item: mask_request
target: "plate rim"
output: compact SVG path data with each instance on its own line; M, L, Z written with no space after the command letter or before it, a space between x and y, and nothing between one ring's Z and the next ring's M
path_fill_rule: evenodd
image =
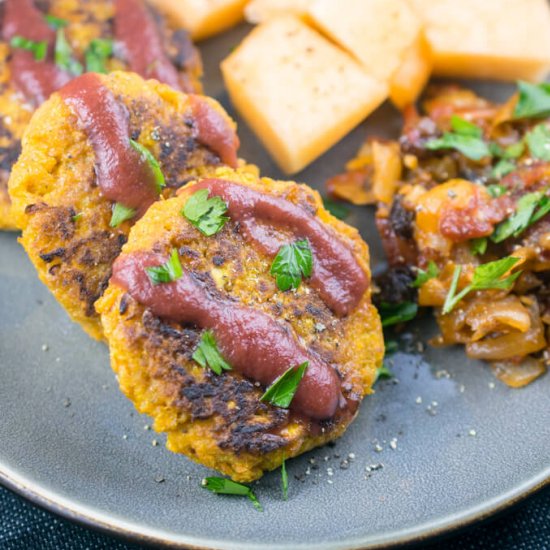
M47 511L84 527L130 542L164 548L198 550L283 550L305 549L309 548L303 544L290 543L286 544L268 543L260 547L256 544L200 538L182 534L177 537L152 528L144 528L121 517L109 517L103 512L75 502L24 478L0 463L0 485ZM495 497L456 513L409 528L388 534L360 538L342 543L337 542L323 543L317 546L317 550L352 550L389 549L404 545L431 541L436 538L446 536L485 520L516 505L544 489L550 487L550 465L539 474Z

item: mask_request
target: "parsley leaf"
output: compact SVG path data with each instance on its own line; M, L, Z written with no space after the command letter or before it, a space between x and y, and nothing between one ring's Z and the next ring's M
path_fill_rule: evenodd
M14 36L10 42L11 47L25 50L30 52L33 54L35 61L42 61L46 58L48 47L48 41L42 41L38 42L27 39L21 36Z
M418 288L425 284L427 281L436 277L439 275L439 270L437 266L434 261L430 261L427 270L418 269L418 273L416 278L411 285L413 288Z
M442 137L430 140L425 144L426 148L431 150L446 149L455 149L462 153L466 157L476 161L491 155L487 144L479 138L471 135L465 135L448 132L445 132Z
M456 115L452 115L451 120L451 127L453 131L457 134L467 136L471 136L479 138L483 137L482 136L482 129L473 123L461 117Z
M515 212L508 218L499 224L492 235L491 240L496 243L501 242L512 236L516 238L520 234L536 220L532 221L533 216L537 207L544 200L545 196L542 192L534 192L523 195L518 201Z
M263 402L268 402L274 405L285 409L289 407L309 364L307 361L296 367L291 367L276 379L267 389L260 399Z
M530 220L529 225L531 225L543 217L550 212L550 198L545 195L540 200L537 207L538 208L532 216Z
M100 73L104 74L108 72L105 63L108 58L112 56L113 52L113 41L110 39L93 39L85 52L86 68L88 72Z
M65 32L62 28L58 28L56 32L55 55L55 62L57 66L75 76L80 76L83 72L83 67L72 55L72 49L66 38Z
M532 157L538 159L545 161L550 161L550 128L545 124L538 124L526 134L525 139L528 145Z
M418 305L413 302L405 302L398 304L391 304L383 301L378 309L380 314L383 327L386 327L411 320L415 317L418 311Z
M550 115L550 84L545 83L537 84L533 84L523 81L518 81L518 88L519 96L513 114L515 118L545 117Z
M507 193L507 188L501 185L494 184L492 185L487 186L487 190L491 196L491 197L496 198L502 196Z
M489 144L489 148L492 155L500 158L510 160L519 158L523 153L525 149L525 145L522 139L517 142L504 148L497 143L493 142Z
M488 245L488 241L487 237L482 237L478 238L470 240L470 250L473 255L481 255L485 253Z
M231 370L231 366L226 362L219 351L212 331L206 330L202 335L201 339L197 348L192 357L200 365L204 368L210 367L209 368L219 376L223 370Z
M178 250L173 248L170 257L166 263L160 266L146 268L147 273L154 286L159 284L173 282L182 277L183 273L182 267L179 259Z
M303 239L291 244L282 246L279 250L272 264L270 272L275 277L278 288L283 291L291 289L297 289L300 285L302 277L311 277L313 266L313 255L307 239Z
M124 222L132 218L136 215L136 210L132 208L124 206L120 203L115 203L113 206L111 219L109 223L110 227L117 227Z
M258 511L262 511L262 507L252 489L245 485L235 482L230 479L213 476L202 479L201 486L210 491L217 494L244 496L249 498L252 502L254 506Z
M286 463L284 457L281 466L281 479L283 498L284 500L288 500L288 476L286 468Z
M385 362L376 370L374 383L381 379L390 379L394 377L394 375L388 367L386 363Z
M500 179L506 175L510 173L516 169L516 165L513 161L506 159L500 159L497 163L492 169L491 173L491 177L495 179Z
M447 314L468 294L473 291L479 290L498 289L506 290L510 289L515 281L520 276L521 270L504 278L502 277L521 259L511 256L498 260L480 265L475 269L472 282L457 294L456 293L461 272L463 266L457 265L455 268L451 284L442 310L443 314Z
M154 178L157 191L160 194L162 190L166 185L165 179L159 164L157 160L151 152L144 146L138 142L130 138L130 143L133 148L141 155L142 159L146 161L152 171Z
M229 219L225 214L228 208L226 203L218 195L208 199L209 193L209 189L201 189L193 194L187 201L182 211L182 215L206 236L211 236L220 231Z
M68 25L68 21L64 19L51 15L45 15L44 18L48 25L54 30L58 30L67 26Z
M329 211L333 216L340 220L345 220L349 216L350 212L349 208L348 208L341 202L330 199L326 197L323 197L323 202L325 209Z

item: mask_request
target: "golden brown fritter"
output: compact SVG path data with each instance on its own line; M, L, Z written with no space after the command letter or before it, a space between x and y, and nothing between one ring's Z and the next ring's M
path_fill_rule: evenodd
M80 128L76 117L57 93L38 109L25 133L21 156L13 168L10 184L10 193L13 204L12 212L18 227L23 230L21 241L38 271L40 277L73 318L93 337L100 338L102 334L100 322L93 305L106 287L113 263L126 239L133 220L127 221L116 228L109 227L113 204L104 198L96 181L94 151L86 133ZM133 73L114 72L108 75L99 75L103 83L129 111L130 136L150 150L159 162L168 184L163 193L165 197L173 195L176 189L195 176L208 173L221 164L219 157L193 137L189 97L153 80L145 81ZM227 121L231 129L236 127L216 101L204 98Z
M122 288L112 282L97 305L111 350L111 360L122 390L140 411L153 417L155 430L167 433L169 449L222 472L239 481L250 481L279 466L284 458L292 457L339 437L353 419L358 409L340 410L329 420L314 422L289 410L260 402L264 388L233 370L219 375L199 366L192 358L202 334L200 327L160 319ZM337 369L344 396L358 404L370 390L383 355L383 339L379 317L370 300L371 293L368 287L353 311L345 317L336 317L306 278L296 291L281 292L269 270L273 259L260 252L244 238L237 222L229 220L219 233L205 237L180 214L191 192L188 185L174 198L153 204L143 218L133 227L122 254L151 251L168 257L172 248L178 249L183 268L213 294L265 313L296 336L309 352ZM220 169L215 177L242 184L265 193L284 197L324 223L336 238L348 244L361 267L370 278L368 249L356 230L333 217L325 210L318 194L306 186Z
M0 229L12 230L16 229L16 223L10 212L10 201L7 188L10 171L20 152L20 141L25 128L34 112L33 108L16 88L11 78L10 59L12 48L0 35ZM114 0L35 0L35 4L42 12L62 19L68 23L64 30L68 42L75 58L83 62L85 53L92 41L97 38L114 39ZM200 79L203 71L199 53L193 46L185 30L158 12L151 9L163 39L167 54L177 70L181 78L186 80L192 88L198 92L202 90ZM107 71L126 70L127 66L115 49L115 55L106 61ZM0 6L0 29L2 12L4 6Z

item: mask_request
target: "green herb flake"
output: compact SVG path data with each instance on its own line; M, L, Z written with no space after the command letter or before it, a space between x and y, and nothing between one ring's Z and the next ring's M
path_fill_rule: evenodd
M491 240L496 243L500 243L510 237L517 237L528 227L537 220L532 218L538 214L535 211L539 205L547 200L545 196L542 192L534 192L523 195L518 201L514 213L508 218L499 224L492 235Z
M136 210L132 208L125 206L120 203L115 203L113 206L111 219L109 225L114 228L117 227L126 221L133 218L136 214Z
M392 304L384 302L380 303L379 311L383 327L386 327L412 320L417 314L418 310L418 305L413 302L405 302L398 304Z
M416 278L411 285L411 286L415 288L419 288L425 284L428 280L435 278L439 275L439 270L435 262L431 261L430 260L427 270L418 269L418 273Z
M51 15L45 15L44 18L47 23L52 29L56 31L65 27L69 24L67 20Z
M80 76L83 72L83 67L73 56L72 48L66 38L65 32L61 27L56 32L55 54L54 55L56 65L60 68L75 76Z
M85 53L86 68L88 72L92 72L104 74L108 72L106 65L106 61L113 55L113 40L109 39L96 39L92 40Z
M470 136L480 138L482 137L482 129L473 123L468 121L461 117L456 115L452 115L451 120L451 127L453 131L457 134L465 136Z
M325 209L329 211L333 216L340 220L344 220L348 217L350 213L350 209L345 206L342 202L336 201L326 197L323 197L323 202Z
M501 185L495 184L494 184L487 186L487 190L491 196L491 197L496 198L502 196L508 192L507 188Z
M449 290L442 310L443 314L447 314L451 312L458 303L468 294L473 291L494 289L509 290L520 275L521 270L506 277L503 276L521 259L511 256L498 260L480 265L475 269L472 282L457 294L457 288L462 268L459 264L455 268Z
M503 155L502 155L504 159L517 159L523 154L525 149L525 145L523 141L520 141L516 143L509 146L504 149Z
M299 287L303 277L310 277L313 269L313 255L307 239L303 239L287 245L283 245L278 252L272 264L270 272L275 277L278 288L282 291L286 291L290 289L296 289Z
M426 148L430 150L449 149L454 149L458 151L468 158L474 160L478 161L485 157L487 157L491 155L488 145L481 138L471 135L466 135L448 132L445 132L442 137L430 140L425 144Z
M394 375L389 368L386 363L385 361L380 367L376 370L374 383L381 379L390 379L394 377Z
M283 459L281 466L281 484L282 488L283 500L288 500L288 476L286 468L286 462L284 458Z
M267 389L260 399L263 402L267 402L271 404L285 409L289 407L309 364L307 361L296 367L291 367L275 380Z
M138 142L130 138L130 143L133 148L141 155L142 159L147 162L153 174L155 182L157 193L161 193L162 190L166 185L165 179L159 164L157 160L151 152L144 146Z
M506 159L500 159L492 169L491 172L491 177L495 179L500 179L508 174L512 172L516 169L516 165L513 161Z
M160 266L146 268L147 273L153 285L156 285L166 283L173 282L182 277L183 273L182 267L179 259L178 250L173 248L170 257L166 263Z
M396 353L398 349L398 345L397 341L393 340L387 340L385 343L385 355Z
M212 331L208 330L203 333L198 346L192 357L196 362L204 368L210 367L209 368L219 376L223 370L231 370L231 367L222 356L218 348Z
M14 36L10 42L11 47L28 51L32 53L34 57L35 61L42 61L46 58L48 47L48 41L42 41L38 42L27 39L21 36Z
M211 236L220 231L229 219L225 214L228 208L227 204L219 196L209 197L209 189L201 189L193 194L187 201L182 211L183 216L206 236Z
M241 496L248 497L252 502L255 508L259 511L263 511L261 505L256 496L251 488L245 485L238 483L226 478L211 476L203 479L201 483L202 487L214 493L219 494Z
M470 241L470 250L473 255L482 255L486 252L488 244L488 239L485 237L481 237L479 238L475 238Z
M550 128L545 124L538 124L525 135L525 139L532 157L538 159L545 161L550 161Z
M82 212L76 214L71 217L72 222L75 223L81 219L83 215Z
M550 115L550 84L545 83L535 84L523 81L518 81L518 88L519 96L513 114L515 119L523 118L542 117L546 117Z

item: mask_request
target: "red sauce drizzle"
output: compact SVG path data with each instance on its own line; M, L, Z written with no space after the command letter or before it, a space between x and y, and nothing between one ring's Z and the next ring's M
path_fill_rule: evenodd
M99 76L94 73L86 73L72 81L59 92L66 104L70 106L90 140L96 156L95 166L97 181L102 193L106 198L137 210L140 217L158 197L153 174L148 164L130 144L129 114L126 109L102 83Z
M284 198L257 191L230 181L215 179L206 179L185 189L185 193L192 193L200 189L208 188L211 196L219 196L228 204L228 213L232 220L238 223L245 237L256 244L265 254L275 257L281 246L290 242L287 236L273 229L285 229L291 231L295 239L308 239L313 253L313 272L310 281L311 285L318 290L325 303L339 316L346 316L357 306L368 286L369 280L350 247L343 242L320 221L303 208Z
M166 260L165 256L149 253L122 254L114 263L112 282L126 290L135 300L149 308L155 316L179 322L195 324L203 328L212 330L221 353L234 370L253 380L267 386L290 367L308 361L309 365L291 404L292 409L313 419L321 420L333 417L339 405L345 407L347 403L341 393L338 375L333 368L316 357L307 354L288 328L283 326L266 314L251 308L241 306L232 301L212 295L192 274L186 273L179 279L171 283L153 285L144 268L163 264Z
M218 154L222 162L234 168L237 168L237 153L240 143L237 135L235 131L230 125L227 119L218 111L203 97L195 95L189 95L193 124L194 136L198 141Z
M185 91L192 91L180 80L178 72L166 54L161 34L149 10L142 0L115 0L115 37L123 45L125 56L131 70L145 78L154 79L169 85L176 90Z
M13 48L10 67L12 80L17 88L29 102L36 106L40 105L55 91L67 83L72 78L69 74L59 68L51 61L55 39L55 32L46 24L43 13L35 7L33 0L6 0L5 4L2 31L3 39L9 43L13 37L20 36L36 42L48 41L48 56L42 61L35 61L33 53L17 48Z

